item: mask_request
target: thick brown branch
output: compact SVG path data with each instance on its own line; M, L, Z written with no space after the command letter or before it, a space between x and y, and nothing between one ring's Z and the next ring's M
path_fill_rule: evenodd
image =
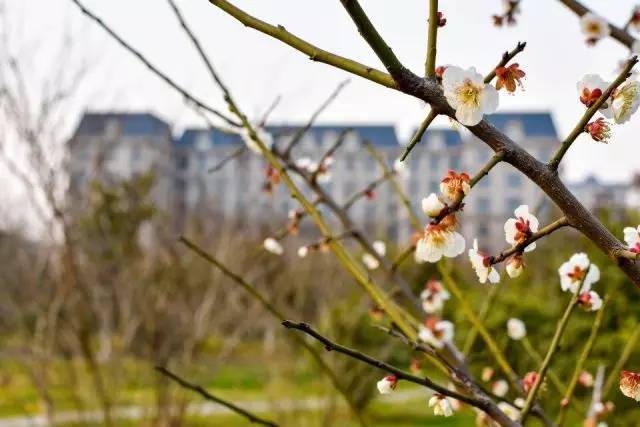
M335 351L375 367L388 373L395 375L397 379L406 381L421 385L441 394L461 401L486 412L497 422L502 426L517 426L518 424L512 421L489 400L479 400L459 393L451 390L432 381L426 377L419 377L406 372L375 358L333 342L314 330L308 325L304 323L298 323L286 320L281 323L285 328L298 330L312 337L323 344L327 351Z
M393 76L401 72L404 68L391 49L383 39L369 19L357 0L340 0L346 10L357 27L359 32L363 38L370 46L388 71Z
M155 369L161 374L171 379L184 388L194 392L200 395L205 399L219 404L244 417L252 423L258 424L271 427L277 427L279 425L268 420L261 418L234 404L213 395L200 386L189 382L171 372L166 368L158 365Z
M502 252L498 255L490 258L490 263L493 265L500 263L507 259L513 255L523 253L524 249L536 241L551 234L561 228L569 225L568 220L564 217L562 217L533 234L524 241Z

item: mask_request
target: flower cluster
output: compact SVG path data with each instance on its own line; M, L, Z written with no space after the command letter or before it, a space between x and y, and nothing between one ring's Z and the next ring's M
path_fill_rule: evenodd
M640 84L635 81L627 81L616 88L608 99L606 99L599 109L600 113L606 118L611 120L617 124L622 124L628 121L633 114L637 111L640 104ZM610 84L604 81L600 76L593 74L586 74L577 85L580 101L587 107L593 106L602 96ZM591 136L593 140L600 142L608 142L611 136L611 125L604 118L600 117L585 126L585 131Z
M312 175L317 182L322 183L330 182L331 176L330 168L333 164L334 160L332 156L327 156L320 162L314 161L308 157L302 157L296 160L295 163L296 167L305 172Z
M436 262L444 256L453 258L464 252L466 243L462 235L456 231L458 223L454 208L450 208L447 203L460 204L462 199L468 194L471 188L469 175L465 173L457 173L450 169L439 185L443 196L432 193L422 200L422 211L433 220L428 224L416 243L416 251L415 256L416 262Z
M508 25L516 25L516 15L520 13L520 5L519 7L520 0L503 0L503 14L498 14L492 15L493 22L495 26L500 27L506 23Z
M423 325L420 325L419 332L419 339L437 349L442 349L445 345L453 340L454 332L454 325L449 321L439 319L438 317L433 316L426 319Z
M435 279L431 279L426 283L423 291L421 292L420 297L423 309L427 313L432 314L438 312L443 309L444 302L450 299L450 294L443 286L441 282Z

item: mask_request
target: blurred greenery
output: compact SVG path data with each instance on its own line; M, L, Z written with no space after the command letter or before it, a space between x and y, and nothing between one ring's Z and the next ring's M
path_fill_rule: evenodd
M335 390L304 351L291 343L286 331L257 304L205 262L157 235L151 246L142 239L142 228L162 219L147 199L153 185L153 176L140 176L117 187L94 184L87 213L74 225L77 279L99 294L96 306L92 294L81 294L60 318L73 320L53 332L50 344L41 337L42 308L54 301L38 291L46 284L58 284L64 290L69 272L34 276L36 261L23 265L4 264L0 276L11 298L1 308L5 314L0 323L0 345L5 349L0 358L0 417L40 413L49 405L57 411L100 409L106 402L114 407L136 405L149 409L148 425L212 425L239 426L247 423L236 415L200 417L183 412L189 402L201 402L199 398L174 386L154 371L155 364L164 364L223 398L239 402L330 397L326 411L273 412L266 414L290 426L354 425ZM585 251L601 270L601 280L592 288L602 295L608 294L611 298L605 312L600 334L584 368L594 375L601 364L616 378L619 373L611 371L631 335L638 329L639 293L616 266L576 232L567 228L538 243L538 250L526 255L526 272L516 280L506 278L498 285L480 285L463 256L455 262L453 274L464 291L466 301L479 311L492 286L500 287L484 322L519 375L540 368L521 342L508 340L505 322L513 316L525 321L530 341L539 354L544 356L559 318L571 296L560 289L557 268L575 252ZM295 319L308 321L332 339L406 369L419 355L375 327L378 323L389 327L385 319L372 318L370 302L330 256L315 252L305 259L266 256L255 249L261 242L239 240L232 229L228 237L214 232L212 252L223 246L228 262ZM475 415L468 407L450 419L435 418L426 404L429 393L407 396L407 400L394 402L378 395L374 384L384 374L359 362L318 348L333 368L357 405L376 426L458 426L474 424ZM575 311L551 367L563 383L568 383L591 329L596 313ZM616 380L604 399L616 403L611 425L637 425L637 403L620 395ZM502 378L481 338L476 339L468 360L471 373L478 378L485 367L496 368L494 380ZM446 303L442 316L456 324L455 343L461 348L472 327L453 299ZM418 294L428 279L439 277L434 266L406 263L400 269ZM621 237L623 226L640 223L637 212L598 212L608 228ZM558 412L561 396L549 384L540 396L542 405L552 418ZM0 250L7 260L19 248L33 256L33 247L15 237L11 240L1 239ZM586 406L590 405L592 389L578 386L575 397ZM442 373L424 361L423 373L446 385ZM105 318L113 323L106 340L96 331ZM637 371L638 350L634 348L624 368ZM568 425L581 425L584 415L570 411ZM103 379L105 397L100 399L96 381ZM390 260L404 248L389 246ZM170 404L182 409L176 414L163 412ZM409 384L400 384L401 392L418 390ZM131 422L117 421L117 425L141 425L139 421ZM508 400L517 398L511 389ZM205 233L201 223L196 230ZM46 392L38 387L44 381Z

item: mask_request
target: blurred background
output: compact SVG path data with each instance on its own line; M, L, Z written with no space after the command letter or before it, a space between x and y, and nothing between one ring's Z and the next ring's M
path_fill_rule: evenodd
M289 318L309 322L338 341L409 369L415 355L374 326L382 321L368 299L331 255L317 250L300 259L297 248L318 243L321 236L310 221L302 220L293 234L290 216L301 209L282 186L270 182L265 161L244 147L241 138L213 125L215 118L193 107L78 11L71 1L4 0L0 5L0 260L0 426L55 425L157 426L246 425L246 421L173 386L153 368L164 364L220 395L271 416L287 426L357 425L330 383L312 360L267 311L241 287L178 242L178 235L192 239L253 285ZM323 188L341 204L347 203L353 224L373 239L385 242L389 259L397 259L411 243L412 230L409 218L378 163L362 145L369 142L390 169L428 110L422 103L356 78L344 83L345 74L309 59L239 24L203 0L177 2L240 105L282 145L301 135L292 157L318 159L340 138L344 138ZM474 67L485 74L520 40L528 46L516 60L527 73L523 91L501 96L501 109L488 119L542 160L547 160L583 112L575 86L585 73L597 73L610 80L629 53L609 39L587 48L575 17L559 3L524 1L517 26L495 28L490 15L502 12L502 1L458 0L441 4L449 23L440 31L439 63ZM603 272L595 290L610 297L596 344L585 368L594 375L601 364L606 369L605 399L616 403L616 425L633 425L633 402L621 398L613 368L625 346L639 338L637 291L613 264L579 236L566 229L538 244L522 276L493 287L479 285L465 257L456 260L453 273L476 311L485 312L485 322L520 375L540 366L530 349L506 336L506 320L518 316L527 324L531 346L543 355L568 298L559 288L558 267L575 252L586 251ZM634 120L615 130L608 146L580 136L563 165L562 175L580 200L597 214L618 238L624 226L639 224L640 188L635 142L640 125ZM86 1L87 6L189 92L224 112L227 108L165 1ZM471 193L461 219L468 246L476 236L485 250L496 253L505 247L503 224L517 206L528 203L545 225L560 215L533 185L507 165L500 165ZM402 383L400 393L379 397L374 386L382 374L343 357L323 353L362 413L375 425L473 425L476 414L467 408L449 420L431 417L426 392ZM415 209L450 169L475 173L491 154L477 139L443 119L427 132L396 178ZM242 1L237 5L324 48L380 67L338 2ZM399 57L415 70L422 67L425 48L426 2L406 0L401 8L373 0L362 4ZM577 312L551 369L566 383L593 324L594 313ZM470 354L471 370L477 376L493 363L464 315L450 301L442 316L456 323L456 344ZM434 266L416 265L411 258L397 267L417 295L430 278L439 278ZM618 24L626 22L634 1L584 2ZM542 403L554 414L561 396L548 384ZM285 251L280 256L263 249L266 237L278 237ZM304 134L300 132L328 98L329 104ZM592 388L578 386L577 397L586 405ZM340 220L321 207L329 223L338 227ZM639 354L631 346L628 369ZM425 365L424 372L437 378L439 374ZM582 418L569 411L574 426ZM383 272L370 271L383 284ZM359 259L360 250L347 242Z

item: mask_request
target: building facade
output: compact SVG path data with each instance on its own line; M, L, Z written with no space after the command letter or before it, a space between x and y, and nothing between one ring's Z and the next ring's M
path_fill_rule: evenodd
M80 198L91 179L125 179L152 168L159 179L153 195L157 206L176 219L176 227L184 227L194 218L214 219L216 228L228 222L242 226L245 232L263 228L272 231L286 222L288 211L299 207L281 184L270 194L264 191L266 161L247 149L217 170L216 166L244 146L241 137L214 129L187 129L175 140L167 124L151 114L84 114L71 143L70 194ZM368 141L380 152L391 166L404 149L392 125L314 125L305 134L292 152L292 159L307 157L318 160L344 132L344 142L334 156L330 180L321 185L341 203L381 176L382 172L376 162L361 145ZM493 154L489 148L467 131L434 128L428 130L406 161L406 172L398 179L419 213L421 199L432 192L438 192L440 182L449 169L473 175L484 166ZM520 204L529 204L533 210L544 202L543 193L529 180L508 164L500 163L474 189L465 201L464 214L460 216L463 234L469 239L477 237L484 247L492 249L504 247L504 222ZM373 199L363 198L350 208L355 224L366 229L377 238L406 242L412 233L407 216L389 185L384 184L376 188ZM560 143L550 113L496 113L486 118L541 161L548 161ZM300 128L296 126L280 125L267 127L277 147L285 147ZM576 186L578 197L588 203L595 190ZM332 221L330 214L325 210L327 220Z

